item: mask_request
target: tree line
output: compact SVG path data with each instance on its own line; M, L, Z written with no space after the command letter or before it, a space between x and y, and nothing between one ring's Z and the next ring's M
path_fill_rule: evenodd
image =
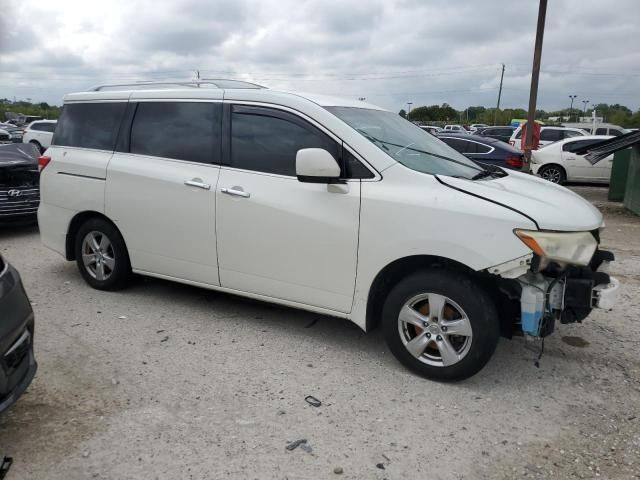
M420 106L412 109L409 114L403 109L399 111L399 115L412 121L419 122L450 123L461 123L465 124L482 123L490 125L509 125L512 119L527 119L527 110L521 108L503 109L487 108L483 106L473 106L458 111L445 102L441 105ZM605 122L614 124L624 127L640 127L640 109L635 112L623 105L599 103L585 112L578 108L554 111L536 110L536 119L545 121L550 117L564 117L566 121L578 121L580 117L590 116L594 107L598 117L603 117Z
M7 120L6 112L20 113L25 115L34 116L39 116L45 119L57 119L59 116L61 111L61 107L49 105L47 102L36 103L32 103L28 101L14 101L4 98L0 100L0 122L6 120Z

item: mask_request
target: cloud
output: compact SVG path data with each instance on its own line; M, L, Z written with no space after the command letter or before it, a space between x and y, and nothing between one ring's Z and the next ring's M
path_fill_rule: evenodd
M459 109L472 105L495 106L502 62L506 64L502 107L525 107L527 103L538 2L497 1L480 3L472 0L369 0L363 3L340 0L197 0L168 1L136 0L42 2L34 0L7 3L0 22L0 97L34 98L58 104L65 93L98 83L158 79L190 79L198 69L202 76L248 79L276 88L360 97L397 111L409 101L416 105L446 102ZM640 6L638 0L618 0L614 9L598 0L554 0L548 7L538 107L552 110L568 106L570 93L593 102L622 103L635 110L640 107L640 93L634 87L640 77L640 51L635 47Z

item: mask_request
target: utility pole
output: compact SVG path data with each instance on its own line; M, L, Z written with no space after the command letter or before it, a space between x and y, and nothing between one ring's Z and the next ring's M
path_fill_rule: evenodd
M571 121L572 109L573 103L575 99L576 97L577 99L577 95L569 95L569 97L571 100L569 114L568 121Z
M497 114L499 110L500 106L501 94L502 90L504 73L505 69L505 65L506 64L502 63L502 69L500 83L499 91L496 110L494 114L494 125L497 125Z
M535 122L535 117L540 66L547 5L547 0L540 0L539 6L536 35L533 60L530 96L528 109L525 145L530 146L532 142L533 134L533 126ZM527 149L525 152L525 159L522 170L528 172L530 168L531 150Z
M407 119L410 120L411 104L412 106L413 102L407 102L408 108Z

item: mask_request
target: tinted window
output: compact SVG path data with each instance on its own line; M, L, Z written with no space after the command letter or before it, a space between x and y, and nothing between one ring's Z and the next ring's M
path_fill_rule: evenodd
M126 107L126 101L116 103L100 103L66 104L64 107L52 140L52 145L89 148L105 150L113 150L123 113Z
M597 128L595 134L596 135L607 135L607 128Z
M43 123L45 124L40 124L40 130L48 132L54 132L56 127L56 124L54 123Z
M365 179L374 177L373 173L366 167L353 155L347 150L343 148L343 155L345 166L345 171L342 176L343 178L358 179Z
M580 140L569 142L563 145L563 150L572 153L580 149L588 146L594 144L601 142L603 140L595 139L591 139L587 140Z
M465 140L456 138L444 137L440 139L456 150L461 153L468 153L469 144L472 143Z
M505 136L511 136L513 132L513 129L505 128L507 129L496 129L495 133L494 134Z
M563 138L563 134L562 130L552 129L545 129L541 131L541 134L540 139L543 141L555 142Z
M475 153L484 154L488 153L491 149L491 147L487 146L487 145L474 142L467 142L469 143L468 152L471 153Z
M231 165L236 168L284 175L295 176L295 159L298 150L305 148L323 148L328 151L337 159L339 155L338 145L326 135L300 119L282 112L264 108L234 108L232 115L231 138Z
M615 136L619 136L623 135L623 132L619 130L615 129L609 129L609 135Z
M183 160L204 163L218 163L220 155L220 135L222 112L222 105L218 103L198 102L140 102L137 107L131 130L130 152L138 154Z
M574 131L568 130L564 130L563 132L564 138L570 138L574 137L583 136L581 133Z
M519 130L515 137L516 139L520 139L522 136L522 130L523 129Z

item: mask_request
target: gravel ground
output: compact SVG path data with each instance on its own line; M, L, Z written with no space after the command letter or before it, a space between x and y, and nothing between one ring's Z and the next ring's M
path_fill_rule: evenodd
M608 218L602 243L619 257L613 271L623 282L622 302L611 312L595 311L582 325L561 326L547 341L539 369L534 364L539 345L519 339L501 341L492 362L476 376L459 384L442 384L423 380L403 369L387 350L379 330L366 335L349 322L159 280L145 279L124 292L108 293L92 290L83 282L74 265L41 246L36 228L0 230L0 250L20 271L36 312L36 353L40 369L26 396L0 418L0 454L15 459L7 479L301 478L442 479L579 478L640 479L640 219L604 202L601 188L577 187L577 191L597 202ZM316 408L304 402L307 395L316 396L323 404ZM289 442L301 439L308 441L293 451L284 449Z

